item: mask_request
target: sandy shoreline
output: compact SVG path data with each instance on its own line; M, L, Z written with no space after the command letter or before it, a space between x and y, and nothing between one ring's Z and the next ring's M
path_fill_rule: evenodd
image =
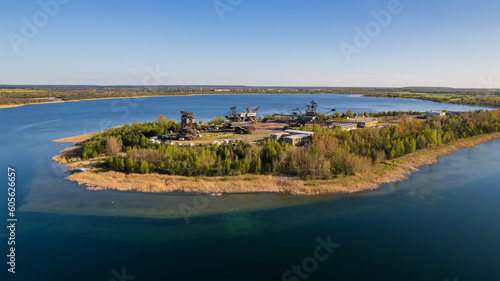
M133 96L131 97L120 97L100 98L87 99L75 100L66 100L68 101L62 100L52 101L33 103L20 104L8 105L0 105L0 109L3 108L10 108L23 106L27 105L31 105L50 104L61 103L72 102L87 101L98 100L117 99L137 98L154 97L162 97L160 96Z
M0 109L5 108L12 108L22 106L27 104L11 104L9 105L0 105Z
M73 143L76 145L79 143L81 143L89 140L94 137L97 133L87 133L89 134L84 134L82 135L64 138L54 140L53 142L62 143Z
M97 133L90 133L86 134L72 137L57 139L52 142L63 143L73 143L75 146L69 148L63 149L65 150L58 152L61 153L55 156L51 159L62 165L67 165L69 164L67 160L67 158L74 156L74 157L78 157L78 153L79 149L83 146L85 142L93 138ZM70 164L70 168L72 168L71 166Z
M407 175L414 171L418 171L418 167L436 162L439 156L449 154L459 149L473 146L500 137L500 132L476 137L459 140L453 143L425 149L377 165L365 173L355 176L343 177L325 181L305 181L290 177L263 175L245 175L234 177L187 177L156 174L127 174L113 171L96 173L91 172L70 174L67 179L87 187L88 190L107 190L161 193L179 192L212 194L235 193L286 193L296 195L319 195L328 194L351 193L377 189L382 184L399 181L407 179ZM60 155L55 156L52 160L68 165L72 168L78 166L81 162L67 163L66 157L77 150L83 142L91 138L94 133L70 138L55 140L59 142L74 142L77 146L63 150Z

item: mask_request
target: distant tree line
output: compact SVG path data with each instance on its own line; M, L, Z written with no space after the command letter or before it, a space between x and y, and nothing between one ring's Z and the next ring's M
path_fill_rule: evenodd
M469 89L434 88L312 88L295 88L291 87L273 88L245 87L222 87L229 91L215 92L220 95L239 94L351 94L380 97L420 99L439 102L500 107L500 90L479 89L475 90ZM0 93L0 104L17 104L39 102L46 98L55 98L63 100L78 100L106 98L150 96L193 95L213 94L219 87L207 86L196 87L192 86L181 87L171 86L57 86L2 86Z
M472 91L452 92L448 92L436 91L428 93L408 92L378 92L366 93L365 96L380 97L394 98L417 99L442 103L447 103L469 105L478 105L494 107L500 107L500 91L478 91L476 92Z

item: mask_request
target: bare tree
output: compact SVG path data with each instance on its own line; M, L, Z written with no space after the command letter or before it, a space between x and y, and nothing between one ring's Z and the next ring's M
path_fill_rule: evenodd
M117 154L121 152L121 146L119 142L116 137L112 136L111 136L107 138L106 143L106 150L108 155L113 157L119 155Z

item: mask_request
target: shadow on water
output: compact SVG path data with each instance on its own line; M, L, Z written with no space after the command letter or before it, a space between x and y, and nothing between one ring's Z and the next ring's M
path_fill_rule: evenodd
M383 185L379 190L347 195L317 196L307 196L301 197L279 194L233 194L220 197L208 197L204 195L170 194L155 194L111 191L88 191L83 187L63 179L67 172L57 169L52 169L50 165L39 165L23 205L19 211L30 213L37 212L72 217L66 223L58 225L60 231L66 228L73 229L72 222L77 225L88 217L109 217L114 221L136 218L140 222L144 222L144 229L157 227L154 222L152 227L148 219L164 221L165 232L175 229L178 234L178 225L188 225L188 229L198 229L194 235L220 236L229 237L243 233L248 234L258 234L262 230L269 230L292 227L338 217L353 218L369 213L378 212L393 212L399 208L410 208L416 206L430 207L462 189L477 178L486 178L499 172L491 157L491 151L482 147L500 144L497 140L440 157L438 163L421 167L420 171L410 175L408 180ZM106 236L106 223L101 226L104 239L122 239L132 242L134 234L127 230L119 235ZM268 214L273 212L286 214L286 219ZM481 167L480 171L470 172L470 165ZM165 233L161 238L167 240L177 236ZM33 222L34 229L44 224ZM183 237L190 237L187 232ZM93 232L99 232L97 227Z

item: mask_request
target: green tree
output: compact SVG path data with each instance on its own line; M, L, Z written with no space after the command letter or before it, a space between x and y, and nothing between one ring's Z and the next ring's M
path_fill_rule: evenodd
M143 174L149 173L149 164L148 162L144 160L139 160L141 161L136 162L137 167L136 168L137 172Z
M452 139L449 133L447 132L446 131L443 137L443 141L444 143L448 143L452 141Z
M395 147L392 147L391 151L390 152L390 156L389 154L390 158L391 159L395 158L396 154L396 150Z
M427 141L425 137L421 134L419 134L416 140L416 145L417 149L422 149L426 147L427 145Z
M134 173L135 171L135 164L132 158L127 158L125 161L124 165L125 167L125 171L128 173Z
M167 122L167 118L162 114L160 115L159 115L158 119L158 123L162 123Z
M255 167L255 174L261 174L262 170L261 160L260 157L257 157Z
M399 157L405 154L405 149L403 141L401 139L397 139L395 146L395 157Z

